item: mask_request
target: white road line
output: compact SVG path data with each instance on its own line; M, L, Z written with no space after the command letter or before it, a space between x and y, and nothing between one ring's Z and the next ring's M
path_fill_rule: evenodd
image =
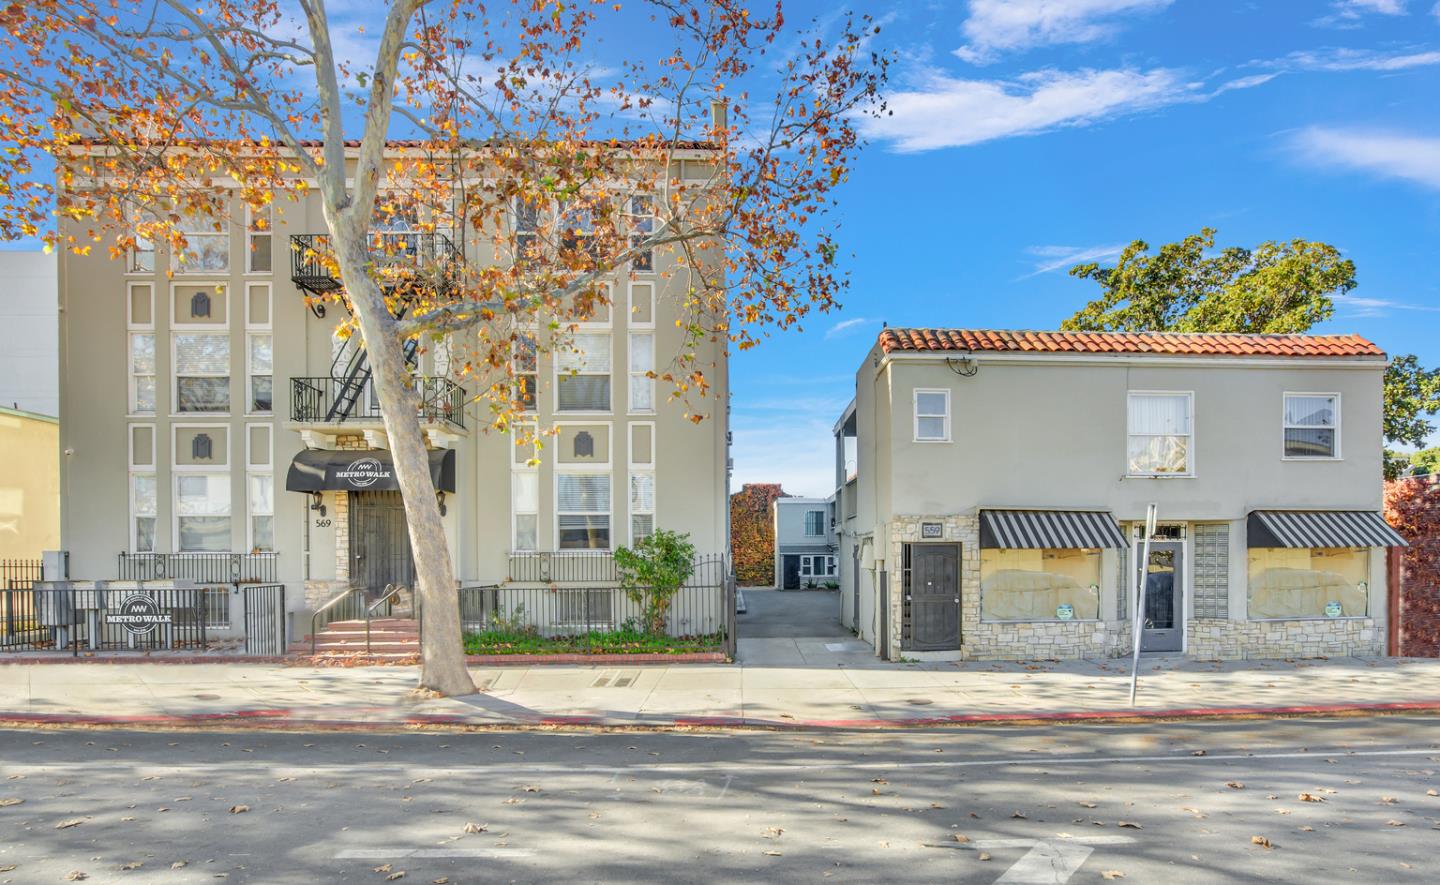
M465 849L422 849L397 847L393 848L361 849L344 850L336 853L335 859L353 859L374 860L400 858L485 858L528 857L534 856L535 850L527 849L493 848Z
M402 775L417 779L425 777L456 778L479 775L493 779L498 768L502 774L625 775L678 774L708 771L718 773L792 773L798 771L866 770L887 771L1000 767L1045 768L1145 763L1175 763L1198 764L1227 761L1255 761L1293 759L1364 758L1440 756L1440 747L1385 750L1349 750L1341 749L1195 755L1073 756L1030 756L1024 758L911 762L797 762L793 763L715 762L641 764L621 766L546 764L514 765L501 760L481 760L469 765L454 767L379 764L367 759L345 765L275 766L260 771L254 763L180 763L124 766L124 759L110 758L102 762L0 764L0 773L6 776L43 774L72 775L78 772L131 776L257 775L264 778L312 776Z

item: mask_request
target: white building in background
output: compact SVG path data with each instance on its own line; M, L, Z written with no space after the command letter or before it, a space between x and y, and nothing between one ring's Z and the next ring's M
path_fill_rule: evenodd
M775 545L775 587L782 589L802 589L825 588L828 584L838 586L836 551L834 496L827 498L785 497L776 499L773 506Z
M52 417L58 416L59 402L58 284L56 257L35 251L0 251L0 406Z

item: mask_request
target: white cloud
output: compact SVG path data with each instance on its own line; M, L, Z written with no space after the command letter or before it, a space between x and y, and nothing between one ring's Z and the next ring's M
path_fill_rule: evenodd
M968 17L961 28L969 41L953 53L961 59L972 63L983 64L993 60L999 52L1019 50L1042 45L1087 43L1106 38L1119 29L1116 18L1124 15L1156 11L1168 7L1173 0L970 0Z
M1023 278L1031 277L1060 270L1067 270L1074 265L1107 260L1118 257L1125 248L1125 244L1104 246L1082 247L1055 245L1031 246L1026 251L1037 259L1034 270Z
M1440 51L1415 51L1389 54L1345 48L1297 51L1283 58L1264 64L1286 70L1325 71L1339 72L1352 71L1370 71L1389 72L1440 64Z
M1082 126L1183 101L1208 99L1204 82L1187 80L1179 71L1161 68L1147 71L1128 69L1067 72L1045 70L1028 73L1012 80L968 80L932 73L914 89L893 92L887 99L890 116L861 120L867 136L892 142L898 151L911 152L977 144L1000 138L1038 133L1060 127Z
M1324 127L1311 127L1294 134L1291 139L1291 145L1303 159L1317 165L1336 166L1369 172L1384 177L1412 181L1431 188L1440 189L1440 138L1392 132Z
M1387 317L1395 310L1405 311L1440 312L1440 307L1407 303L1388 299L1337 294L1332 296L1335 303L1345 309L1347 315L1355 317Z
M1330 5L1332 12L1311 22L1315 27L1360 28L1362 18L1367 15L1374 14L1390 16L1399 16L1408 15L1407 0L1334 0Z
M738 399L732 418L734 471L731 488L738 491L744 483L779 482L787 493L820 497L829 496L835 489L835 446L832 429L849 400L806 394L792 398Z
M862 317L857 317L850 319L844 320L835 324L824 333L824 338L828 340L840 337L854 331L859 327L869 323L873 322L870 318Z

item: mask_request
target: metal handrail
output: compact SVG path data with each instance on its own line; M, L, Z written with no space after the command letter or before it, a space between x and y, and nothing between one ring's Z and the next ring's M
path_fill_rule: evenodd
M371 623L373 614L381 605L390 601L407 588L403 585L393 584L387 584L381 596L366 607L365 616L366 642L366 651L367 655L371 653Z
M311 644L311 656L315 655L317 650L318 619L321 615L358 593L364 593L363 588L350 587L346 589L320 607L312 614L310 634ZM367 653L368 651L368 618L367 620Z

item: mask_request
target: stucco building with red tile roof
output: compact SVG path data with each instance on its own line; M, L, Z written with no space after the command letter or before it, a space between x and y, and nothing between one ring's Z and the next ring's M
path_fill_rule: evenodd
M855 398L836 425L836 477L843 620L887 658L964 659L1093 658L1129 654L1137 637L1142 650L1210 659L1382 654L1386 629L1384 548L1402 542L1380 517L1384 351L1360 336L1077 332L898 328L883 330L856 372ZM1158 516L1153 533L1145 530L1152 504Z

